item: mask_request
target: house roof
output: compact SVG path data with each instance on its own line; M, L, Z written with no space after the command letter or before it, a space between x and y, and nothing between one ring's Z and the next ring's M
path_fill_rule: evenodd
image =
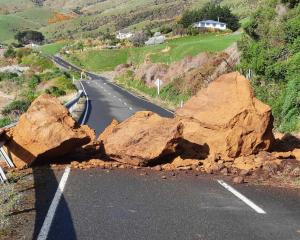
M214 24L225 24L226 26L226 23L216 21L212 20L202 20L204 21L200 21L199 23L203 23Z

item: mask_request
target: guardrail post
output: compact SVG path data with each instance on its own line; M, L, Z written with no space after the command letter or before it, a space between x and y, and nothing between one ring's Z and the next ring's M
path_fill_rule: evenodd
M7 182L7 178L2 168L0 166L0 179L2 183L3 183Z
M0 149L0 152L8 166L12 168L16 167L15 166L13 162L12 161L3 148L2 146Z

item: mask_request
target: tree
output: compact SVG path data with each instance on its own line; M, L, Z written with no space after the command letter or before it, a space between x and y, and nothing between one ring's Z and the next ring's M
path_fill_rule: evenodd
M42 43L45 39L45 38L42 33L37 31L27 30L28 31L19 32L15 35L15 39L18 40L19 43L22 44L26 45L27 44L34 43L38 44Z
M298 4L300 3L300 0L282 0L283 3L288 3L291 8L293 8Z
M178 22L181 24L186 28L187 28L197 21L206 20L210 19L211 20L221 20L221 21L226 23L228 28L234 31L236 31L240 26L238 17L232 13L229 7L225 6L223 7L218 4L211 3L207 3L203 8L196 10L189 10L184 13L180 21Z
M4 52L4 57L7 58L15 58L16 56L16 52L12 46L7 47L9 48Z
M147 35L143 32L137 32L130 40L136 48L137 47L143 46L148 39Z

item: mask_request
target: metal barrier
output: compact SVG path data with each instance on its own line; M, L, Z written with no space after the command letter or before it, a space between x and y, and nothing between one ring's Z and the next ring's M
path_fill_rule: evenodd
M85 96L85 92L82 90L78 90L78 91L75 97L65 104L65 107L70 111L68 112L72 113L76 106L78 102L81 97ZM12 161L3 148L3 144L4 146L5 142L0 142L0 155L2 156L6 163L10 168L14 168L15 166ZM0 166L0 181L3 183L7 182L8 180L2 168ZM4 129L8 129L13 127L17 125L17 121L13 123L8 125L4 127Z

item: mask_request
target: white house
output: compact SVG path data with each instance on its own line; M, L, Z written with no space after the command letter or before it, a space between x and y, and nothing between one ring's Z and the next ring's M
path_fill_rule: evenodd
M116 38L120 40L129 39L132 37L133 37L134 34L131 32L119 32L116 34Z
M205 21L201 21L193 24L194 27L197 28L209 28L221 30L225 30L227 29L227 25L228 24L224 23L218 21L210 20L203 20Z

